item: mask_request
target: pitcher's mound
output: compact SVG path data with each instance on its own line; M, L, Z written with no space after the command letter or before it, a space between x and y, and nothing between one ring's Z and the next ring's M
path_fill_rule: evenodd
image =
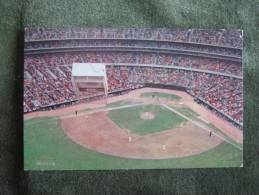
M143 112L142 114L141 112L140 118L144 120L151 120L155 118L155 115L153 113L149 112Z

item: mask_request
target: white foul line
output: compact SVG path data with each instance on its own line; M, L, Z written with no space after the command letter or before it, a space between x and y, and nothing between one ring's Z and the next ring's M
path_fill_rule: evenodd
M102 111L107 111L120 109L132 107L136 107L141 105L145 105L145 103L141 103L137 104L125 105L116 107L108 108L107 108Z
M162 104L162 106L175 113L179 115L187 120L191 122L197 126L209 132L210 132L212 131L203 125L195 121L194 121L188 117L179 112L172 108L164 104ZM226 142L232 145L240 150L244 150L242 148L235 144L227 140L223 137L214 132L212 133L215 135Z
M121 109L126 108L135 107L143 105L145 105L145 103L140 103L136 104L126 105L114 107L108 108L102 108L94 110L95 111L91 111L84 113L78 113L77 116L83 116L91 114L100 112L104 111L108 111ZM73 114L71 114L69 115L60 116L60 119L68 118L72 118L76 116Z

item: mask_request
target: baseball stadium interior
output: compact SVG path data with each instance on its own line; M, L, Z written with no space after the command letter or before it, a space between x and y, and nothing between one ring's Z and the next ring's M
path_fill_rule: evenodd
M106 69L109 97L147 86L153 87L181 89L192 96L195 101L216 113L242 130L243 122L243 77L242 60L243 34L242 30L236 30L170 29L153 29L145 28L141 29L129 28L116 29L110 28L80 28L66 29L44 28L25 28L24 63L24 113L54 109L80 103L82 101L91 101L100 97L100 90L92 88L85 90L83 97L77 97L71 80L73 63L101 63L106 64Z

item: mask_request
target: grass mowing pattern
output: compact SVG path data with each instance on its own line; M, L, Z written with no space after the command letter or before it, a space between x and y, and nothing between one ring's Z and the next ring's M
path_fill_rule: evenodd
M171 129L177 127L182 123L186 121L185 119L178 115L165 108L158 105L144 105L142 106L141 106L126 108L115 110L110 111L108 114L109 118L113 121L120 127L124 129L128 129L131 130L135 133L142 135L161 131ZM154 114L155 118L151 120L144 120L140 118L141 113L145 113L143 112L150 112Z
M29 119L24 122L24 164L26 170L76 170L121 169L149 169L153 168L157 169L164 168L185 168L220 167L235 167L240 166L242 159L242 152L231 145L225 142L211 150L200 154L184 158L160 160L134 160L110 156L86 149L71 141L64 133L59 123L59 120L55 118L39 118L37 119Z
M152 95L155 95L155 97L166 98L172 100L180 100L181 98L182 97L172 94L157 92L144 92L146 93L142 93L141 96L142 97L152 97Z

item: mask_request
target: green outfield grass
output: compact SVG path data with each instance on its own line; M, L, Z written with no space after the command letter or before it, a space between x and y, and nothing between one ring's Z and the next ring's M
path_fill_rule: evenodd
M142 97L152 97L152 95L155 95L155 97L166 98L172 100L180 100L181 98L182 97L172 94L157 92L144 92L146 93L142 93L141 96Z
M122 101L111 102L113 103L109 103L105 106L108 108L117 107L127 105L137 104L136 103L126 100L120 100Z
M139 106L114 110L113 110L108 113L108 117L113 121L120 127L124 129L128 129L138 134L142 135L157 132L174 128L179 126L186 121L185 119L178 115L165 108L158 105L142 105L144 106ZM154 114L155 118L151 120L144 120L140 118L140 114L145 112L150 112Z
M213 149L198 155L183 158L160 160L134 160L110 156L86 149L71 141L64 133L59 123L59 119L55 118L39 118L35 119L24 120L24 162L25 170L87 170L110 169L148 169L155 168L153 169L168 168L191 168L214 167L235 167L240 166L242 159L242 152L231 145L225 142Z

